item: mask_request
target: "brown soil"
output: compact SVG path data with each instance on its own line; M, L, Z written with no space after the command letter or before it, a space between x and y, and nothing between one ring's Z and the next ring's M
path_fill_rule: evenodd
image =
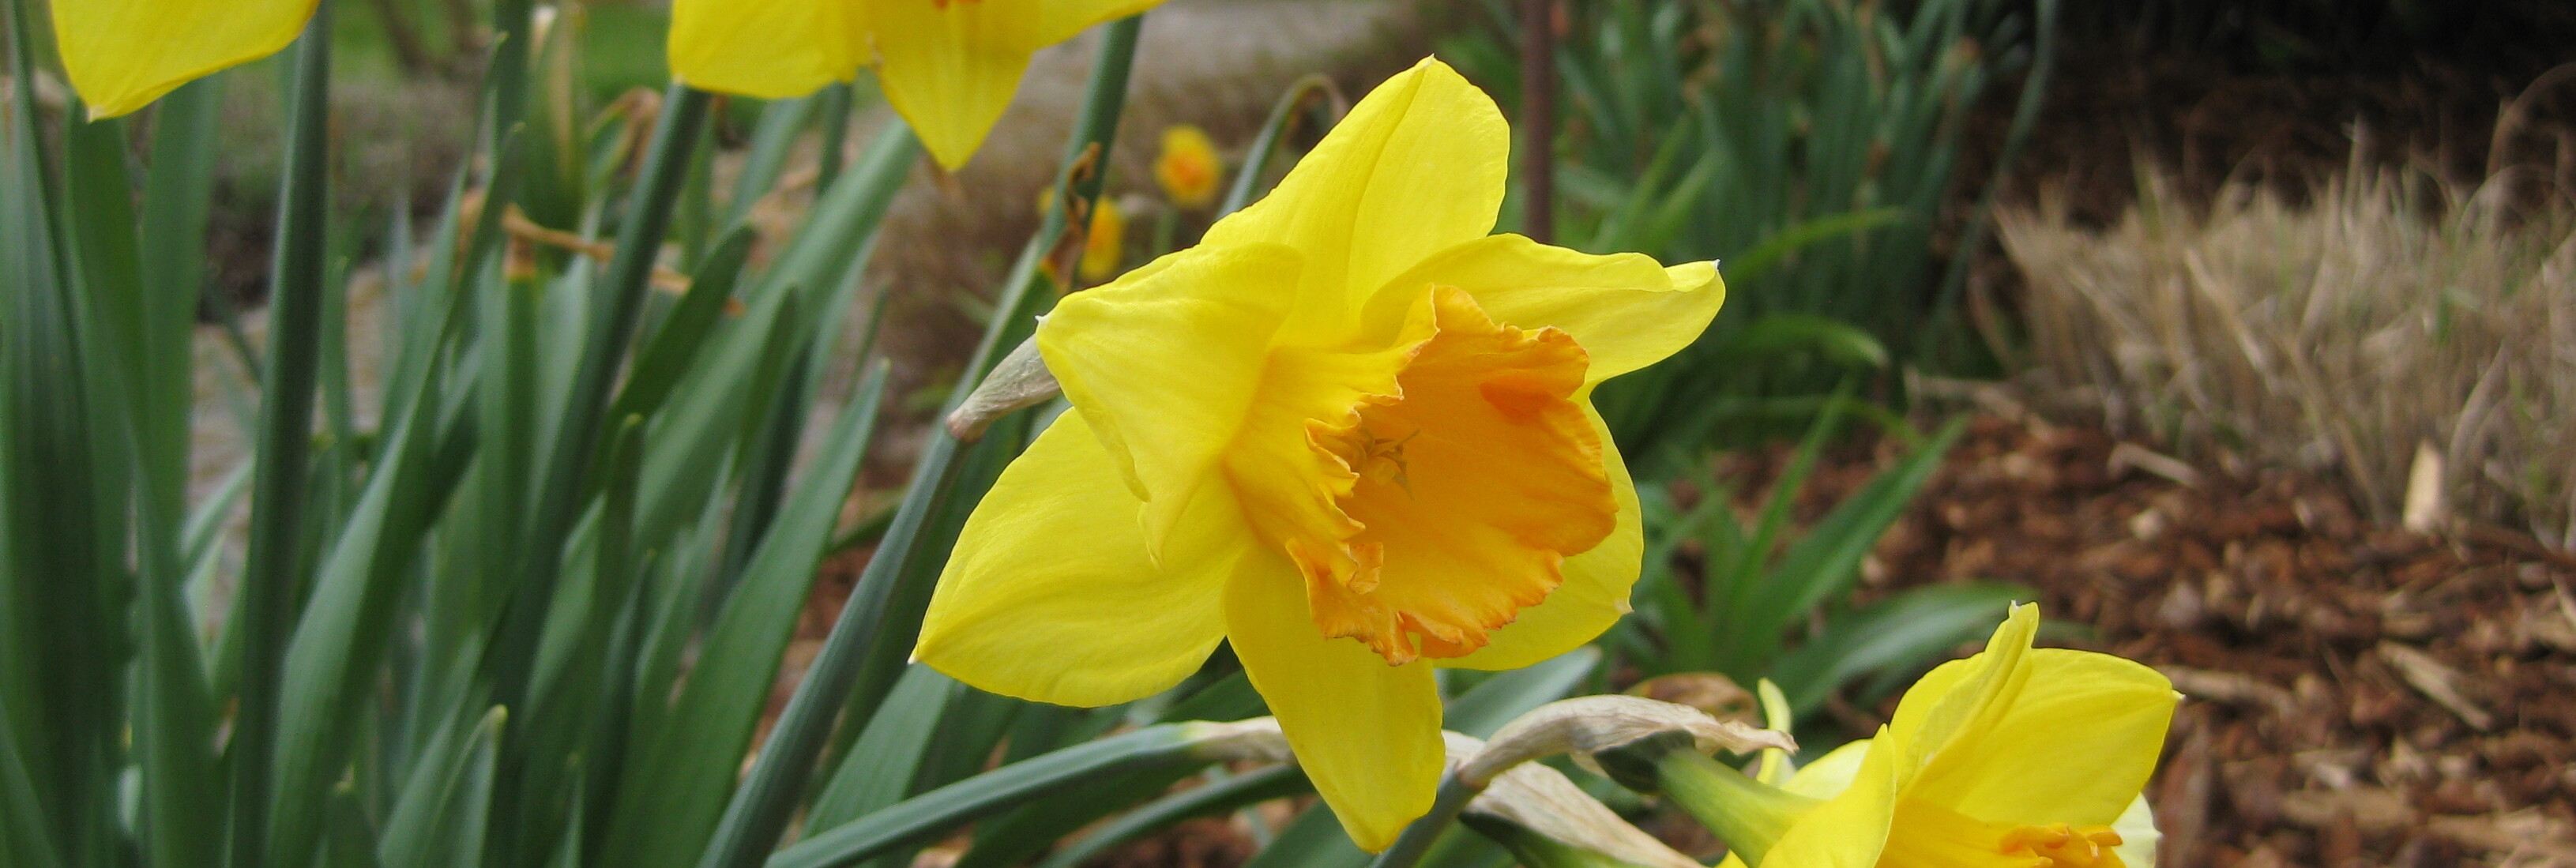
M1864 598L1903 586L1986 578L2034 586L2051 620L2091 629L2076 645L2144 661L2169 675L2186 695L2153 788L2169 866L2325 866L2576 865L2576 578L2576 561L2508 531L2471 527L2440 539L2371 526L2330 486L2297 476L2227 467L2189 467L2118 443L2097 430L1981 417L1865 571ZM1817 514L1859 486L1887 457L1854 453L1821 469L1806 496Z

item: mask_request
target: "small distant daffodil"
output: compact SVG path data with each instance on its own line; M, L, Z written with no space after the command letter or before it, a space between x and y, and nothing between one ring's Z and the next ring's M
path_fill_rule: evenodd
M1153 165L1153 175L1169 202L1176 207L1189 210L1203 210L1214 204L1224 167L1212 140L1205 131L1195 125L1179 124L1165 129L1161 136L1160 151Z
M1162 0L673 0L669 54L671 69L682 82L706 90L771 99L805 96L830 83L851 80L860 67L873 67L887 100L904 117L939 164L952 171L964 166L1008 107L1034 52L1075 36L1092 25L1145 11Z
M1220 641L1229 642L1319 791L1360 846L1379 850L1431 806L1444 764L1434 666L1511 670L1588 643L1624 613L1642 553L1636 493L1589 396L1599 382L1665 358L1697 338L1725 297L1713 263L1664 266L1641 254L1590 255L1492 231L1504 193L1510 131L1493 101L1441 62L1429 59L1379 85L1264 199L1215 223L1201 243L1064 299L1036 330L1034 347L1072 405L1009 467L967 523L928 610L916 658L984 690L1066 705L1107 705L1156 694L1194 672Z

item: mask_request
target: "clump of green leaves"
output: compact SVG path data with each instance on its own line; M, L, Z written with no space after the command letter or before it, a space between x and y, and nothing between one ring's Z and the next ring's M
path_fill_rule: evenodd
M1964 430L1964 420L1952 421L1925 437L1898 419L1887 419L1892 435L1909 444L1908 452L1804 528L1793 527L1793 510L1852 402L1847 391L1834 395L1796 448L1755 516L1738 516L1733 486L1709 476L1697 502L1685 511L1672 507L1668 487L1652 492L1645 571L1633 595L1638 614L1615 628L1607 645L1646 676L1699 672L1718 672L1741 684L1776 682L1793 712L1804 717L1844 690L1863 705L1883 698L1955 647L1992 629L2012 602L2033 596L2025 586L1997 583L1928 585L1900 591L1859 607L1846 604L1865 560L1890 527L1907 512Z
M1992 186L1964 221L1946 222L1969 114L2016 73L2024 73L2015 120L2001 163L2008 164L2035 115L2049 64L2055 4L1973 0L1890 3L1871 0L1600 0L1567 4L1554 62L1562 76L1559 160L1559 239L1584 250L1642 250L1666 262L1717 259L1730 288L1726 311L1694 347L1653 368L1604 386L1596 400L1624 447L1660 476L1713 440L1732 445L1795 434L1822 396L1848 373L1884 370L1892 360L1958 367L1973 340L1954 311L1965 260L1948 254L1979 246ZM1477 26L1441 44L1441 51L1509 104L1517 103L1519 19L1511 2L1487 0Z

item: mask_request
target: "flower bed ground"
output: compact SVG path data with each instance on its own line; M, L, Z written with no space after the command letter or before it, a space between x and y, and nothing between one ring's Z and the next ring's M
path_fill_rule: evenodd
M2307 477L2224 467L2191 467L2118 443L2099 430L1981 417L1913 510L1887 537L1864 575L1870 592L1929 582L1998 579L2036 587L2065 644L2117 653L2159 667L2186 694L2152 796L2168 838L2162 861L2168 866L2325 866L2576 865L2576 650L2576 558L2548 552L2518 533L2475 527L2443 540L2368 525L2342 493ZM1864 480L1879 458L1853 453L1821 470L1809 493L1818 512ZM1871 727L1885 710L1839 709L1850 726ZM1780 463L1776 454L1744 468L1757 474Z

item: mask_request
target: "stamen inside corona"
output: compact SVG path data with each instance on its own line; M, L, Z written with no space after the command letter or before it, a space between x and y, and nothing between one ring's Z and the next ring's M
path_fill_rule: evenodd
M2007 856L2032 856L2029 868L2126 868L2113 849L2123 843L2122 837L2109 827L2098 825L2077 827L2064 823L2017 826L2004 834L1998 844L1999 851Z
M1525 330L1492 321L1467 293L1441 286L1431 293L1437 328L1396 378L1401 394L1365 402L1348 426L1311 431L1313 449L1352 481L1333 503L1352 531L1336 540L1290 539L1283 546L1307 577L1311 615L1325 636L1356 638L1396 665L1421 657L1458 657L1487 645L1489 631L1515 620L1520 609L1538 604L1562 582L1561 562L1599 544L1615 527L1616 503L1605 473L1603 444L1578 399L1590 358L1571 338L1555 329Z

